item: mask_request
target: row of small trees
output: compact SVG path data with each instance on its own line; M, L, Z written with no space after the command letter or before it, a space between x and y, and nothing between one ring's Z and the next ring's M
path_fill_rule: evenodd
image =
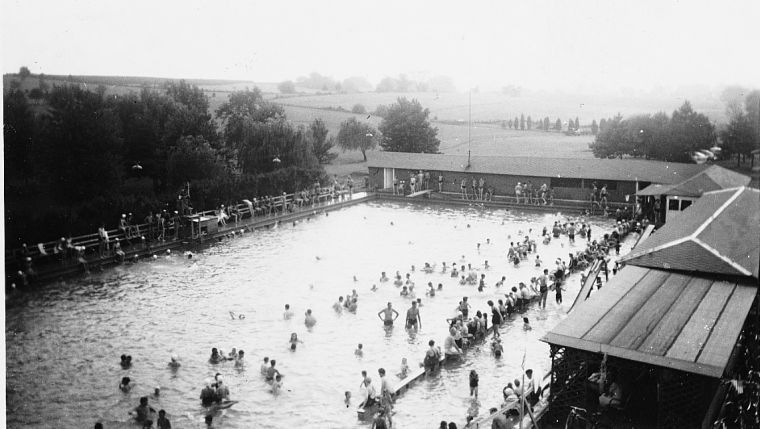
M526 119L525 114L521 114L519 118L515 117L502 122L502 128L507 129L511 129L530 130L534 128L539 130L548 131L552 130L557 131L563 131L563 122L558 118L553 122L547 117L534 121L529 114ZM567 121L565 129L568 131L575 131L580 129L580 124L579 119L577 116L574 121L572 118ZM595 120L592 124L592 129L597 125Z
M424 81L412 80L404 74L393 77L388 76L383 78L375 87L365 78L358 76L350 77L341 81L313 72L306 76L298 78L296 82L289 80L278 83L278 90L284 94L296 94L296 86L320 91L352 93L363 92L397 92L401 93L410 92L452 92L456 90L452 79L447 76L435 76Z

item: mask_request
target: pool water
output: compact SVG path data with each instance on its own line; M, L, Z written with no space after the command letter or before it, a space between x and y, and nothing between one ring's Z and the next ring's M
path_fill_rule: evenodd
M471 207L426 206L413 203L371 202L316 216L309 220L251 233L197 250L191 261L177 252L146 262L128 265L10 297L6 299L7 419L8 427L92 427L95 421L104 421L107 427L133 427L126 413L160 385L160 399L151 398L151 407L165 409L174 427L202 427L204 411L198 398L205 379L221 372L237 404L215 417L215 424L227 428L277 428L296 427L353 428L370 426L356 418L361 370L366 369L379 389L378 367L385 367L393 384L403 356L414 369L421 362L430 338L442 346L448 329L444 319L453 316L461 296L469 296L473 312L488 309L486 300L503 298L508 289L539 274L534 253L517 269L506 262L507 245L532 231L545 266L552 267L554 260L586 246L580 239L573 246L565 236L543 246L540 237L542 227L567 218L563 215ZM503 385L521 374L520 363L525 353L526 365L545 375L550 365L548 345L537 340L564 317L579 289L579 275L569 277L562 306L555 304L552 292L545 311L534 305L523 315L513 315L501 329L505 354L495 360L487 343L469 350L464 360L417 384L396 401L393 418L397 428L436 428L441 420L463 422L467 411L483 413L500 402ZM382 270L392 277L398 269L403 276L410 271L422 301L422 330L407 332L402 323L409 302L391 282L378 282ZM462 258L487 275L484 293L441 272L441 263L461 262ZM274 359L284 376L284 392L274 397L258 371L264 355ZM211 347L245 349L246 366L208 363ZM392 330L386 332L376 314L390 301L402 315ZM332 303L354 290L359 293L358 311L335 313ZM469 399L468 374L472 368L480 374L480 408ZM591 219L595 238L613 225L608 219ZM122 376L129 376L137 386L127 395L117 388ZM311 308L318 322L311 330L304 326L304 311ZM423 296L426 283L445 285L433 298ZM133 356L133 368L124 371L118 363L121 353ZM294 353L289 350L288 338L295 331L303 342ZM172 353L178 353L182 366L175 372L166 367ZM284 303L289 303L296 315L290 320L283 320ZM437 263L435 274L420 271L425 262ZM530 317L533 330L523 331L521 316ZM351 407L344 406L344 390L354 393ZM353 355L358 343L363 343L364 357ZM504 275L508 280L500 290L494 285ZM482 269L486 259L492 268ZM379 291L369 291L377 283Z

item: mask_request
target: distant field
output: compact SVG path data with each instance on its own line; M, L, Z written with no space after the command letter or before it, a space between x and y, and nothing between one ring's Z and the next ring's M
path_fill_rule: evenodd
M512 96L500 93L471 93L471 111L473 123L469 145L467 123L470 107L470 95L466 93L386 93L318 94L313 90L296 87L298 94L284 95L278 93L277 83L204 80L187 80L203 89L209 95L210 113L214 113L227 99L230 92L258 86L267 99L283 105L288 118L294 125L307 125L316 118L324 120L331 135L336 136L342 121L353 117L377 127L382 118L327 109L341 107L349 111L356 104L363 104L368 111L372 111L380 104L391 104L400 96L418 99L424 107L430 110L430 119L438 130L441 152L449 154L466 154L469 148L474 155L577 157L593 157L587 145L593 140L593 136L566 136L562 133L503 129L498 124L488 122L529 115L535 120L548 116L553 124L558 117L564 122L571 118L578 117L583 128L588 127L592 120L611 117L618 113L626 116L640 113L671 112L683 103L684 99L677 97L650 96L646 98L614 97L587 97L553 93L533 93L521 96ZM100 84L106 86L106 94L123 94L139 91L141 83L159 87L167 79L119 77L93 77L79 76L76 80L85 81L88 88L94 90ZM366 167L359 152L336 152L340 154L333 164L326 166L328 173L343 175L350 173L366 174ZM716 98L690 99L695 110L706 114L713 120L722 120L725 108ZM22 83L22 89L29 90L38 86L38 76L31 76ZM67 84L61 76L47 76L48 85ZM3 75L4 89L8 87L15 75Z
M683 103L684 99L678 98L652 97L645 99L618 97L573 96L564 94L542 93L514 97L505 94L493 93L473 93L471 103L472 121L492 121L530 115L534 120L548 116L553 124L558 117L564 122L571 118L578 117L582 125L590 125L592 120L611 117L619 113L625 116L643 113L654 113L662 110L669 114ZM276 101L296 106L317 108L340 107L349 110L357 103L365 106L371 112L380 104L391 104L399 97L415 98L431 112L431 118L448 121L467 121L470 106L469 95L465 93L358 93L352 94L309 95L296 96ZM714 120L722 120L724 113L724 106L716 99L704 100L690 100L695 110L704 113Z

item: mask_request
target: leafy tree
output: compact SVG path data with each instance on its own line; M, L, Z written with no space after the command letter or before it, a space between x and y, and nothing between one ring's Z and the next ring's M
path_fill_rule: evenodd
M545 131L549 131L550 129L550 121L549 117L545 117L543 121L543 128Z
M695 112L688 101L685 101L683 105L677 110L672 113L670 124L670 140L666 154L665 152L664 160L679 162L688 162L690 159L690 152L695 150L708 148L713 146L715 142L715 132L714 127L706 116Z
M342 83L342 88L343 92L349 93L368 92L372 91L373 87L372 85L365 77L355 76L344 79Z
M597 136L594 142L589 144L595 157L601 158L618 157L622 155L621 145L626 133L625 127L622 124L622 115L618 115L610 121L607 125Z
M316 72L312 72L308 77L300 77L297 79L299 86L313 89L327 91L335 89L339 84L335 80L330 77L324 76Z
M293 81L288 80L282 82L278 84L278 90L283 94L294 94L296 91L295 85Z
M513 121L515 131L516 129L517 131L519 124L519 118L517 117L515 117Z
M379 127L382 137L380 145L386 151L432 153L437 153L441 141L437 137L437 128L431 127L428 117L430 112L415 99L411 101L403 97L396 100L398 101L389 107L388 115L384 118Z
M580 130L580 126L579 119L577 116L575 119L574 125L574 129L576 130Z
M384 77L378 84L376 88L376 92L397 92L397 83L395 79L390 77Z
M389 109L388 106L384 105L378 105L373 113L376 116L383 118L387 117Z
M352 107L351 112L357 114L364 114L367 112L365 106L361 104L357 103Z
M599 132L604 131L605 127L606 129L607 120L604 118L603 117L600 121L599 126Z
M561 131L562 129L562 123L560 119L558 118L555 123L554 129L557 131Z
M124 171L122 160L122 140L120 136L120 124L118 116L112 107L107 105L99 95L75 86L61 86L53 88L49 97L52 116L42 132L41 138L34 151L41 178L61 201L83 201L111 191L121 183Z
M735 115L723 130L719 134L723 145L723 149L729 156L734 154L739 155L751 156L751 151L756 147L756 133L752 126L749 115L740 113ZM737 168L740 164L741 157L737 156Z
M523 114L521 114L520 119L520 128L521 130L525 130L525 118Z
M530 130L531 130L532 126L532 120L530 114L527 118L527 129Z
M34 171L31 157L37 129L32 111L23 92L18 89L12 89L4 94L3 100L4 112L3 125L5 161L5 175L6 185L14 179L19 178L25 183L34 176Z
M176 187L188 181L208 179L215 177L223 171L223 167L217 160L216 152L209 143L203 136L183 136L175 146L171 148L166 165L169 187Z
M752 127L753 127L760 141L760 136L760 90L754 90L748 94L745 98L745 110L747 114L747 119Z
M571 119L570 118L567 122L567 127L568 131L573 131L574 129L574 121Z
M320 164L328 164L337 157L338 154L330 151L335 146L335 141L333 137L328 138L328 130L323 120L317 117L309 126L308 130L307 139L311 142L312 151Z
M250 121L255 122L265 122L271 119L281 118L285 116L284 109L279 105L264 100L260 90L255 86L253 90L246 89L242 91L236 91L230 94L227 102L223 103L216 111L217 118L222 122L226 143L229 148L235 148L243 139L243 132L245 128L245 123Z
M513 125L513 120L511 119L508 120L508 125L509 129L512 129Z
M319 162L308 144L305 127L295 128L283 117L271 118L265 122L245 121L243 125L243 138L239 145L238 162L243 174L273 173L282 168L293 167L307 169L319 167Z
M49 86L45 79L45 75L41 72L38 77L38 86L40 90L44 93L48 92L50 87Z
M366 151L373 149L377 146L377 142L379 138L378 131L368 124L357 121L356 118L352 117L347 120L342 122L340 128L337 138L337 144L343 151L350 150L360 150L366 163Z
M593 121L592 119L591 130L592 135L597 135L599 128L597 123L595 119Z
M22 81L29 77L31 75L30 70L25 66L21 66L19 70L18 75L21 80Z

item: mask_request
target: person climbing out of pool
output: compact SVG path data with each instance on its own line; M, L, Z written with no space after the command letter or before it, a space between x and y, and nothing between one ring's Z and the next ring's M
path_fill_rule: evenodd
M151 413L155 413L157 411L149 406L147 395L140 398L140 405L134 408L129 414L132 415L137 422L142 424L149 420Z
M407 311L406 318L406 329L421 329L422 327L421 316L419 312L419 308L417 306L417 301L412 301L411 306Z
M314 316L312 314L312 310L308 308L305 314L305 325L308 327L312 327L316 324L316 320Z
M130 377L123 377L119 385L119 389L123 392L126 393L130 392L134 384L131 384L131 380Z
M392 303L388 301L387 307L378 312L378 318L384 322L384 326L392 326L394 322L399 315L399 314L396 310L392 308Z
M210 363L215 364L220 362L225 359L219 353L217 348L212 348L212 352L210 357L209 360Z
M289 344L290 350L295 351L298 343L302 343L303 345L303 341L299 340L297 335L294 331L294 333L292 333L289 340Z

